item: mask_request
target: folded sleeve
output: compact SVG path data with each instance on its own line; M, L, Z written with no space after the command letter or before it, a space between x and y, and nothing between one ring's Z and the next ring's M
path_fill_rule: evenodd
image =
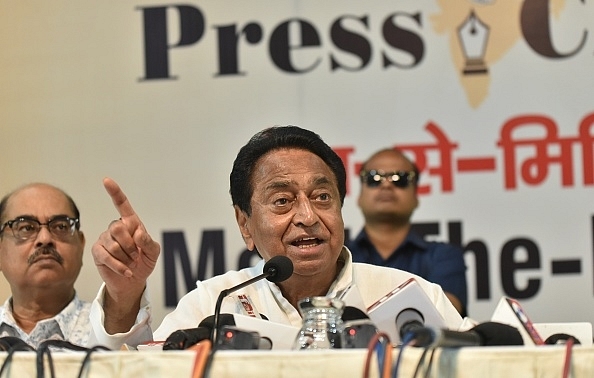
M150 304L148 299L147 290L144 291L141 299L140 308L134 324L129 331L124 333L108 334L105 329L104 324L104 320L105 316L103 307L105 290L105 284L102 284L97 296L92 302L90 311L91 333L89 341L89 347L100 345L116 350L120 349L123 344L134 346L153 340L152 332L150 324L151 320Z

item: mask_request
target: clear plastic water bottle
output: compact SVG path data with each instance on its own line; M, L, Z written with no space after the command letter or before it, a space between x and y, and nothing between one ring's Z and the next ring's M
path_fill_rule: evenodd
M344 304L343 300L319 296L302 299L298 304L299 310L303 319L303 324L296 338L293 349L301 350L306 349L321 349L342 348L344 344L344 324L341 317L344 309Z

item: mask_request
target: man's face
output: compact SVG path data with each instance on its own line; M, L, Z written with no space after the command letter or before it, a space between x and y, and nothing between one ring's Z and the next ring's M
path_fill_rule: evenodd
M253 190L251 201L252 212L250 218L236 207L236 218L246 245L251 251L255 247L266 261L277 255L284 255L290 258L294 265L294 275L309 276L335 275L336 263L344 242L344 227L341 211L341 205L336 178L330 168L316 155L308 151L297 149L282 149L269 152L257 161L251 183Z
M82 266L82 258L85 242L84 235L79 230L65 238L59 238L50 232L47 226L41 226L38 234L26 240L20 240L14 237L11 227L6 226L0 238L0 267L4 275L11 286L13 294L17 291L35 287L46 288L54 287L58 290L71 290ZM8 201L5 214L2 223L21 217L32 219L45 223L59 216L75 217L67 199L62 192L50 186L40 184L36 184L22 189L12 195Z
M404 188L397 187L391 182L387 180L383 180L378 186L370 187L364 183L361 184L361 191L358 200L358 204L364 214L366 221L387 221L399 223L408 222L413 212L418 205L418 200L415 187L412 183ZM385 173L390 173L398 171L405 171L409 172L413 170L412 164L401 154L396 151L382 151L370 159L365 166L365 171L374 170L382 171Z

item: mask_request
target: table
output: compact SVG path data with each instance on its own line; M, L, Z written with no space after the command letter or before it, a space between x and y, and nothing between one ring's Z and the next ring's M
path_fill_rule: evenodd
M215 356L210 376L214 378L263 377L362 377L367 350L361 349L343 350L305 351L219 351ZM565 346L541 346L537 347L469 347L457 349L436 349L429 377L482 377L551 377L558 378L562 376L565 352ZM116 351L93 353L87 378L120 377L173 377L178 378L191 377L195 354L190 351ZM594 347L574 346L572 353L572 378L594 377ZM84 354L79 352L53 352L52 356L57 378L77 377ZM35 352L16 352L8 372L2 377L37 377ZM422 353L420 348L405 348L399 371L399 377L412 377ZM378 377L378 372L374 357L370 377ZM6 353L0 352L0 361L4 361ZM399 350L394 350L394 362ZM46 367L46 377L50 376ZM424 362L429 360L428 354Z

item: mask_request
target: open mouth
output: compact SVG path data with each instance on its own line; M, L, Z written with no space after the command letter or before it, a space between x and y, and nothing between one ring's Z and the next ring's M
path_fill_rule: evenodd
M292 245L297 247L300 248L307 248L314 247L322 243L321 239L316 238L312 237L310 238L304 238L298 239L291 243Z

